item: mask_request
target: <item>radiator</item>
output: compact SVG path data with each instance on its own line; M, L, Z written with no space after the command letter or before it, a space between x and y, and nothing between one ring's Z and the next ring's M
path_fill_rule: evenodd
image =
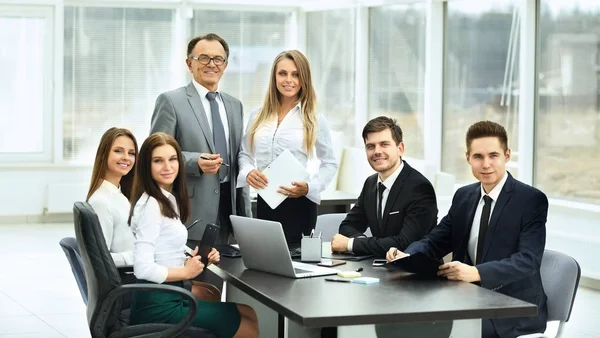
M87 191L89 187L89 183L79 182L81 183L53 183L47 185L46 193L46 199L44 211L44 214L55 213L71 213L72 211L74 202L79 201L85 201Z

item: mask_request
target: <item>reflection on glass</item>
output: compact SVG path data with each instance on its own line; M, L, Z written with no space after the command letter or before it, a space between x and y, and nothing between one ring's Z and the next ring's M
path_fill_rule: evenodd
M239 99L244 104L245 124L251 111L263 104L264 96L267 90L271 66L273 61L278 54L289 46L290 42L285 40L288 36L290 13L272 12L257 12L202 10L195 10L191 25L191 31L194 36L210 33L216 33L225 39L229 45L230 51L227 68L219 85L221 90Z
M354 98L355 73L354 68L355 42L354 25L355 15L353 9L343 9L318 12L311 12L307 14L307 57L310 62L314 85L318 101L319 109L326 117L333 132L333 140L335 148L351 145L355 140L360 139L360 135L355 135ZM343 138L338 135L344 135L345 144L341 144L337 141Z
M44 67L44 60L51 52L45 50L45 43L46 35L44 31L45 19L41 18L30 18L0 17L0 76L1 80L0 85L0 153L38 153L43 151L43 142L44 100L45 92L44 83L46 71ZM9 140L20 140L15 143Z
M542 0L539 35L540 41L539 104L536 135L536 168L534 177L536 185L550 197L595 203L600 203L600 132L600 3L593 1L566 2L559 0Z
M369 119L383 115L396 118L404 133L405 153L406 157L424 158L423 126L424 86L425 62L425 13L426 5L422 3L415 4L375 7L370 10L370 39L369 62L370 77L369 82Z
M465 135L468 128L472 123L482 120L491 120L504 126L508 132L509 146L512 150L512 158L507 169L517 178L516 163L518 159L518 120L519 68L519 20L517 2L513 0L459 0L448 2L447 6L444 96L442 170L454 174L458 183L467 183L475 180L465 159L466 146Z

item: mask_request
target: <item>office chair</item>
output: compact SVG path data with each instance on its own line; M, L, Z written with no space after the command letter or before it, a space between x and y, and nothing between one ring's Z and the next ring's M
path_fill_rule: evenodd
M339 227L341 223L345 218L347 214L345 213L333 213L327 214L318 215L315 230L315 235L322 233L321 237L323 241L330 241L334 235L338 233ZM372 236L370 229L366 229L365 234L367 237Z
M154 337L176 337L217 338L214 334L207 330L190 326L197 312L197 304L192 294L187 289L166 285L149 283L145 284L131 284L123 285L106 244L98 218L90 205L84 202L76 202L73 208L76 239L79 246L88 287L87 319L92 338L118 338L141 337L147 338ZM129 325L129 309L122 310L123 296L134 291L159 291L179 294L185 299L189 300L190 308L185 318L180 322L176 324L153 323L134 325Z
M77 283L78 287L84 302L87 306L88 299L87 290L87 284L83 268L83 263L79 248L75 238L71 237L66 237L61 239L59 243L66 256L71 268L73 274Z
M576 260L566 254L550 250L545 250L543 256L541 264L541 275L543 287L547 297L548 321L560 321L556 337L557 338L563 337L565 323L569 321L581 274L581 270L579 265ZM519 338L549 337L540 333L520 336Z

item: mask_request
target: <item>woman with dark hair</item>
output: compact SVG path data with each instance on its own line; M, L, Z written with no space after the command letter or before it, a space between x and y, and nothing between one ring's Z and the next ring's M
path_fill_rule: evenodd
M156 133L149 136L144 142L140 150L137 166L129 220L135 239L134 275L142 282L160 283L183 287L183 281L195 278L204 270L204 265L197 254L198 248L194 250L193 257L185 259L184 250L187 239L187 230L183 223L189 218L190 208L184 169L184 159L180 147L174 138L164 133ZM220 337L258 337L258 327L256 315L253 309L246 305L213 301L197 300L198 311L192 325L210 330ZM154 322L176 323L185 317L189 309L189 304L177 295L159 292L138 292L134 292L131 310L130 321L134 324ZM214 248L209 257L209 264L219 260L218 253Z
M137 150L137 143L133 134L127 129L113 127L107 130L101 138L96 155L90 186L86 200L93 208L97 215L110 253L117 267L133 266L133 236L128 225L128 218L130 207L129 199L132 187ZM133 282L133 275L122 274L123 283Z

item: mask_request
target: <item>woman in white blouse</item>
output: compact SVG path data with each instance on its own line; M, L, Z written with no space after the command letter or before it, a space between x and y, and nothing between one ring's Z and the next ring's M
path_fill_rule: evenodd
M131 228L135 238L135 248L134 273L140 282L163 283L183 287L183 281L195 278L203 271L204 267L195 249L193 257L185 259L184 250L187 239L187 230L182 222L186 222L190 214L190 203L187 190L184 160L180 147L174 138L164 133L156 133L149 136L144 142L140 150L136 172L130 217ZM192 325L208 329L220 337L258 337L258 327L256 315L253 309L247 305L201 300L197 300L198 311ZM159 292L138 292L134 292L130 315L131 323L136 324L153 322L176 323L185 317L189 309L189 303L177 295ZM218 254L214 248L208 258L210 262L218 259Z
M90 186L86 201L91 205L98 216L108 249L117 267L133 266L133 235L127 222L130 209L129 197L132 188L135 162L136 162L137 144L135 137L129 130L114 127L107 130L103 135L97 150ZM122 274L123 283L132 283L134 279L132 275Z
M330 183L338 167L332 147L331 136L327 121L323 115L316 113L316 95L313 88L309 62L303 54L295 49L280 53L275 59L272 66L269 85L263 106L252 112L242 144L242 149L239 155L240 170L238 182L245 182L257 190L268 186L268 180L261 172L287 148L306 168L307 160L316 154L321 163L318 173L309 178L308 182L290 182L290 186L280 186L278 192L287 196L286 200L275 209L271 209L258 195L257 208L257 218L281 222L288 243L300 243L302 234L308 234L316 226L317 206L320 202L320 194Z

